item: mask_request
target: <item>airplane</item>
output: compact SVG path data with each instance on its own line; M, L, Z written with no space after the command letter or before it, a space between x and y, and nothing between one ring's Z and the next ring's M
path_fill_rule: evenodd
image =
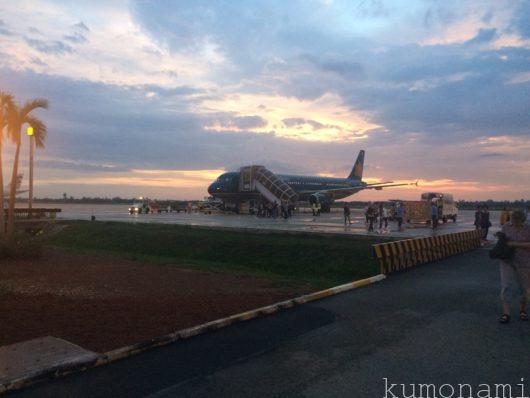
M364 149L360 151L354 165L347 178L342 178L315 176L283 175L275 175L261 166L252 166L242 167L239 172L227 172L220 175L208 188L208 192L214 199L222 201L225 208L233 207L236 211L242 203L262 200L264 196L268 201L275 201L279 202L285 198L289 201L303 201L311 203L320 203L323 211L329 211L331 205L335 200L342 199L366 189L382 190L383 188L412 185L417 185L417 183L395 183L391 181L369 184L362 181L365 153ZM257 176L257 181L252 181L252 177L248 178L248 174Z

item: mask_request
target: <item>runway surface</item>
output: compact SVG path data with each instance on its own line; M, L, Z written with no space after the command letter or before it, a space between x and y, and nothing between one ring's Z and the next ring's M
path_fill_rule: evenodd
M314 217L309 213L300 213L287 220L280 218L259 218L251 215L219 214L186 213L138 214L132 215L128 214L128 205L109 205L53 204L47 205L43 204L42 207L61 207L63 211L59 214L58 219L81 220L88 220L93 215L100 221L110 221L144 223L159 223L216 227L247 228L265 230L276 230L350 234L368 234L362 209L352 209L352 225L345 227L341 211ZM460 211L457 223L450 221L446 224L441 224L436 233L442 234L473 229L474 211ZM391 222L388 230L383 233L397 237L408 237L431 236L433 233L431 229L424 225L405 225L405 231L398 232L396 223ZM491 219L494 226L491 230L491 233L495 232L498 218L498 212L491 211Z

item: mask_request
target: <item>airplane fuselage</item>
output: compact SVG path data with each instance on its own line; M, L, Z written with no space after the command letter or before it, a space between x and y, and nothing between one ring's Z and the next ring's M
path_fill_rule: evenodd
M332 194L328 194L329 198L333 200L345 198L363 189L367 185L363 181L354 179L315 176L285 175L279 174L277 176L290 186L299 196L299 200L303 201L307 201L311 195L324 191L341 190ZM260 193L256 190L248 192L239 192L239 184L240 172L229 172L222 175L213 183L209 186L208 190L209 194L216 198L229 200L244 201L252 199L256 199L260 197Z
M411 184L386 182L367 184L362 179L365 151L360 150L352 169L347 178L291 175L280 174L276 175L262 166L247 166L240 168L240 172L228 172L221 175L209 186L208 193L213 197L236 206L240 203L252 200L260 200L264 198L270 202L277 202L285 200L291 202L295 200L321 204L323 208L328 208L336 200L342 199L366 189L380 190L387 187L403 186Z

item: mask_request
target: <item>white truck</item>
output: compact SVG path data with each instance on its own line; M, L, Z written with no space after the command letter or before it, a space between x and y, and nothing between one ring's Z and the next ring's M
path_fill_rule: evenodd
M434 203L438 206L438 219L446 223L450 219L454 222L456 222L458 214L458 209L454 201L452 194L431 192L426 192L421 195L421 199L431 205Z
M394 214L397 204L405 207L406 222L411 223L431 223L431 219L432 203L436 204L438 208L438 219L444 223L445 223L449 220L456 222L458 214L458 209L451 194L431 192L426 192L421 195L421 200L416 201L404 200L391 200L392 208L392 214Z

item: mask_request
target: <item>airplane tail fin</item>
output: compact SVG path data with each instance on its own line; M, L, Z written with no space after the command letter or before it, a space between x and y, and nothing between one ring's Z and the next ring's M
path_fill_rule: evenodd
M348 175L348 179L361 180L362 180L363 169L364 163L364 158L365 152L364 150L360 150L356 161L349 176Z

